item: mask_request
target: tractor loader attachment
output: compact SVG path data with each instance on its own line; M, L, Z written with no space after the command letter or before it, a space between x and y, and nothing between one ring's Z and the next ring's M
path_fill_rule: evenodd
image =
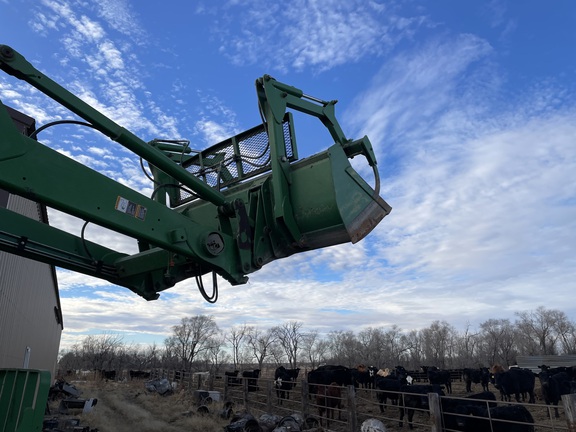
M137 241L139 252L129 255L86 240L83 234L75 235L0 207L0 250L16 254L107 280L131 290L149 300L158 298L158 293L186 279L195 277L204 299L215 302L216 284L211 298L205 294L201 278L206 273L218 274L233 285L246 283L248 275L270 262L297 253L363 239L392 209L379 195L379 179L374 152L367 136L354 141L346 138L334 114L335 101L323 101L304 94L301 90L281 83L266 75L256 81L257 97L263 123L202 151L192 150L188 141L156 139L146 142L106 117L36 69L20 54L6 45L0 45L0 69L30 84L67 108L94 128L147 161L151 169L155 188L150 198L55 151L36 140L37 135L25 136L14 126L6 108L0 103L0 188L44 204L49 207L130 237ZM303 159L298 158L293 116L291 110L317 117L328 130L334 142L327 150ZM350 164L349 159L362 154L374 171L375 187L368 185Z

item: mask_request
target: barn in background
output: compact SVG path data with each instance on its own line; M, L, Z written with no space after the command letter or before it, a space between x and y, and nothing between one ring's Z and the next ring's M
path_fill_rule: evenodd
M576 366L576 355L540 355L536 356L517 356L516 361L518 367L530 369L533 373L539 373L541 370L539 366L544 365L551 367L551 368Z
M42 263L0 251L0 368L19 368L26 367L50 371L54 378L63 324L58 287L54 266ZM45 206L0 189L0 209L5 208L42 222L49 223ZM6 106L10 115L22 133L29 135L35 128L35 120ZM0 110L5 108L0 105Z

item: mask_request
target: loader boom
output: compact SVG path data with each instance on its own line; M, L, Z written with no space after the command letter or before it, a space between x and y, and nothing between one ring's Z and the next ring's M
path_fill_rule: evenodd
M0 102L0 188L132 238L138 243L138 254L125 254L85 239L82 233L75 235L0 207L0 250L94 276L128 288L148 300L157 299L159 292L193 276L200 282L203 274L218 274L233 285L246 284L248 275L270 262L296 253L362 239L392 210L380 196L375 154L367 137L356 140L347 140L334 114L335 101L322 101L266 75L256 81L257 98L263 119L262 124L202 151L192 151L187 141L175 140L143 140L114 122L36 69L20 54L6 45L0 45L0 69L30 84L76 114L90 126L138 155L150 165L155 186L152 196L148 197L57 152L30 136L22 135L12 123L10 115ZM288 109L317 117L327 128L334 142L327 150L302 160L298 156L292 113ZM348 159L363 154L375 172L376 187L369 186L352 167Z

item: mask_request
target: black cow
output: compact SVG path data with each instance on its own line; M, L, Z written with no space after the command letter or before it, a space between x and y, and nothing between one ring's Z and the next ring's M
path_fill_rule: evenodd
M239 375L239 371L237 370L233 370L235 371L225 371L225 375L226 381L229 385L234 386L238 386L242 384L241 379L237 376Z
M374 380L374 384L376 391L376 396L379 404L379 408L381 413L385 411L387 400L390 399L393 405L398 405L398 401L400 396L400 391L401 387L407 384L405 379L400 378L395 374L387 374L389 375L378 374Z
M351 369L352 380L355 388L368 388L371 382L370 374L367 368L363 365L359 365L356 369Z
M279 366L275 371L275 386L279 404L281 405L283 399L289 399L289 394L292 389L296 386L296 381L298 377L300 369L299 368L291 369L287 369L283 366Z
M452 380L450 371L446 370L441 370L434 366L429 367L425 366L422 366L422 370L426 373L430 384L433 385L441 385L445 386L447 393L450 394L452 393L452 388L451 384Z
M488 409L481 407L473 406L469 407L468 412L469 416L459 416L457 430L468 432L484 432L488 431L497 432L534 432L534 419L526 407L522 405L506 405Z
M317 394L317 385L321 384L325 385L329 385L334 382L341 386L353 385L353 380L351 370L345 366L325 365L308 372L307 378L309 386L309 394Z
M546 370L543 371L538 374L541 386L542 397L547 405L554 405L555 417L559 418L558 407L558 403L561 399L562 395L571 393L571 380L569 375L565 372L561 372L553 374Z
M248 371L244 371L242 372L242 376L243 378L247 378L248 382L248 391L258 391L259 389L258 384L257 386L259 375L260 377L260 369L253 369L255 370Z
M487 367L481 367L477 369L465 368L463 370L462 377L466 384L466 392L472 392L472 383L476 384L481 383L482 385L482 390L486 392L489 390L488 388L490 377L490 373Z
M576 367L574 366L566 366L552 367L545 365L541 365L537 367L541 369L541 371L549 372L548 373L549 375L553 375L562 372L566 373L569 377L572 380L576 379Z
M400 387L400 391L404 394L401 395L399 427L403 427L403 420L405 412L407 416L409 428L413 430L413 419L415 410L429 410L428 393L436 393L441 396L445 396L441 386L437 385L405 385Z
M529 394L529 403L535 403L534 392L535 376L529 369L521 368L512 368L507 371L496 370L494 374L494 385L500 392L502 402L503 401L510 401L513 394L517 403L520 402L520 395L522 395L522 399L525 399L525 395Z
M151 374L152 373L138 370L130 370L129 373L130 378L133 379L150 379L151 375Z
M462 424L461 416L471 414L471 407L478 407L487 409L497 406L496 397L493 392L487 391L471 395L470 395L465 398L441 398L441 403L443 418L444 429L457 430L459 424Z
M116 371L114 370L100 370L102 379L115 381L114 380L116 379Z
M377 367L373 366L369 366L367 369L368 371L369 379L368 386L366 386L370 389L373 389L374 387L376 375L379 369Z

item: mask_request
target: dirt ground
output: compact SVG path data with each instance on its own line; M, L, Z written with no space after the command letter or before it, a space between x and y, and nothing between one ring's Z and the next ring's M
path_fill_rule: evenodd
M147 391L143 381L121 382L91 381L71 381L73 385L82 392L81 398L97 398L98 402L91 413L83 414L79 411L59 416L61 429L67 420L76 419L80 420L80 425L99 432L151 432L156 431L179 432L183 431L222 432L230 421L219 416L224 410L222 401L204 405L209 409L209 414L200 414L198 410L199 404L193 397L192 392L181 390L167 396L162 396L157 393ZM396 432L407 430L406 418L403 429L398 426L398 407L388 406L384 414L380 413L374 393L360 388L355 395L356 405L358 432L363 421L369 418L377 418L384 423L388 432ZM542 401L537 399L536 404L528 406L535 420L537 432L568 430L562 406L559 409L559 418L555 420L553 411L550 420ZM297 411L301 404L298 391L294 391L289 402L285 401L282 407L275 406L273 414L285 416ZM337 421L338 415L326 430L341 432L349 432L347 420L349 415L346 400L343 396L342 421ZM421 431L430 430L428 414L423 412L416 412L414 418L414 428ZM259 407L257 403L252 404L254 417L258 418L263 412L267 399L265 394L250 396L263 402ZM468 395L465 391L464 382L453 382L453 396L464 397ZM57 414L60 400L50 402L51 413ZM244 407L237 403L234 408L240 412ZM318 410L312 406L309 413L316 415ZM474 392L481 391L480 385L475 385ZM536 395L540 395L540 390L537 386Z

